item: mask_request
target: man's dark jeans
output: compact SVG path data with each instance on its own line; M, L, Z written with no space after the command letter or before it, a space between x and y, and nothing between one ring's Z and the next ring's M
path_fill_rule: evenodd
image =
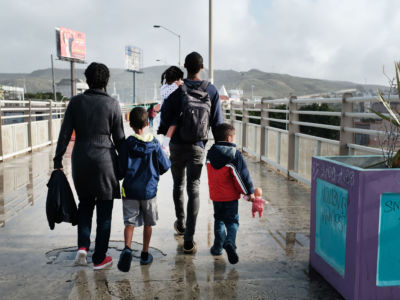
M238 199L233 201L221 202L213 201L214 211L214 232L215 238L213 247L215 252L219 252L228 245L232 245L236 249L236 236L239 225L238 204Z
M193 237L195 232L196 223L199 207L199 192L201 171L204 163L205 149L197 145L183 144L174 144L170 143L170 150L171 170L174 182L173 187L173 196L177 221L179 225L184 225L185 221L184 200L184 195L185 175L186 173L186 187L188 196L186 226L184 237L184 241L193 241Z
M111 228L111 224L113 204L113 200L109 200L97 201L93 198L80 199L78 210L78 248L83 247L90 248L90 238L92 223L92 219L94 208L96 205L97 219L97 225L95 245L95 250L92 258L93 264L99 264L105 259L108 248Z

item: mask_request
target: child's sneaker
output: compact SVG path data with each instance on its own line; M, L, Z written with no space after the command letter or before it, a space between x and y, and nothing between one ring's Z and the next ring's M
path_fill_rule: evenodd
M112 257L110 256L106 256L104 260L99 264L94 264L93 267L94 270L100 270L105 268L110 265L112 265Z
M87 251L86 247L80 247L77 252L76 257L74 263L75 265L80 266L86 266L87 264Z
M118 269L123 272L129 272L131 264L132 258L132 251L129 247L125 247L121 253L118 264L117 265Z
M147 253L142 251L141 253L140 264L143 265L147 265L151 263L152 263L153 259L153 257L148 251Z
M236 264L237 262L238 264L239 258L234 247L230 244L229 244L225 246L224 247L225 251L226 250L228 258L228 261L232 264Z
M222 255L222 250L220 250L218 251L214 246L214 244L210 249L210 253L214 256L218 256Z

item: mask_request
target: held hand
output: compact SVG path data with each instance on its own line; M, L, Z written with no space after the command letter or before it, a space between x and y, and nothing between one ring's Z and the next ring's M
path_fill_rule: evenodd
M250 194L249 196L249 200L247 201L254 202L255 198L254 194Z
M183 84L184 83L183 80L179 79L180 80L175 81L175 84L179 86Z
M64 169L62 168L56 168L56 170L60 170L60 171L64 172Z

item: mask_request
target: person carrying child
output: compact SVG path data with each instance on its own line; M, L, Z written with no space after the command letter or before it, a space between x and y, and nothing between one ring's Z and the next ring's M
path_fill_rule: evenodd
M124 178L122 186L123 206L123 212L125 228L124 235L125 247L122 252L117 266L120 271L127 272L129 271L132 258L132 252L131 245L134 228L144 225L143 236L143 247L140 260L140 265L146 265L152 262L153 258L149 251L149 246L152 233L152 226L156 225L158 218L157 204L156 199L157 187L160 176L166 172L170 167L171 163L158 142L151 133L145 133L145 129L148 125L148 114L144 108L140 107L134 107L130 113L130 125L134 131L134 134L126 139L121 148L119 160L120 176Z
M241 194L248 195L249 201L254 202L254 187L248 170L245 162L240 152L236 149L235 140L235 130L233 126L229 124L223 123L217 126L214 132L215 143L208 152L207 157L207 169L210 199L213 201L214 213L214 243L210 250L211 254L217 256L222 255L222 249L226 250L230 264L236 264L239 260L236 250L236 236L239 225L238 204Z
M161 84L162 84L160 92L162 100L161 105L163 105L164 101L176 90L183 84L183 78L184 74L182 70L176 66L172 66L165 70L161 76ZM168 127L167 132L164 137L162 144L162 146L166 153L169 154L169 145L171 138L176 130L176 125L172 125ZM159 126L165 126L161 124L161 113L158 113L155 123L160 125L156 128L156 132Z

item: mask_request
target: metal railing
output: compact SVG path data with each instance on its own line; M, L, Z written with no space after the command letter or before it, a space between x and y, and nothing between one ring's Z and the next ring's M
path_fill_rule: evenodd
M51 101L13 100L0 100L0 161L17 155L22 154L53 143L57 141L59 131L67 104L68 103Z
M380 120L380 118L365 108L354 108L362 103L371 105L379 101L377 97L353 97L348 92L340 98L297 98L293 96L286 98L270 100L264 100L257 102L246 100L222 103L222 109L225 122L230 122L236 129L237 144L239 148L276 168L287 175L309 185L311 181L311 158L315 155L349 155L382 154L381 146L372 147L368 145L361 145L356 143L356 135L365 136L372 141L374 137L384 136L386 131L369 128L357 128L363 119L370 119ZM299 126L310 128L320 128L338 132L338 140L302 133ZM299 121L301 116L310 115L340 118L340 124L336 125ZM330 104L335 107L335 111L323 111L301 110L302 106L313 104L320 105L324 103ZM284 114L286 118L271 117L272 113ZM271 126L272 122L281 124L284 129ZM399 97L390 97L389 101L399 101ZM282 109L283 104L287 109ZM282 107L277 108L278 104Z

